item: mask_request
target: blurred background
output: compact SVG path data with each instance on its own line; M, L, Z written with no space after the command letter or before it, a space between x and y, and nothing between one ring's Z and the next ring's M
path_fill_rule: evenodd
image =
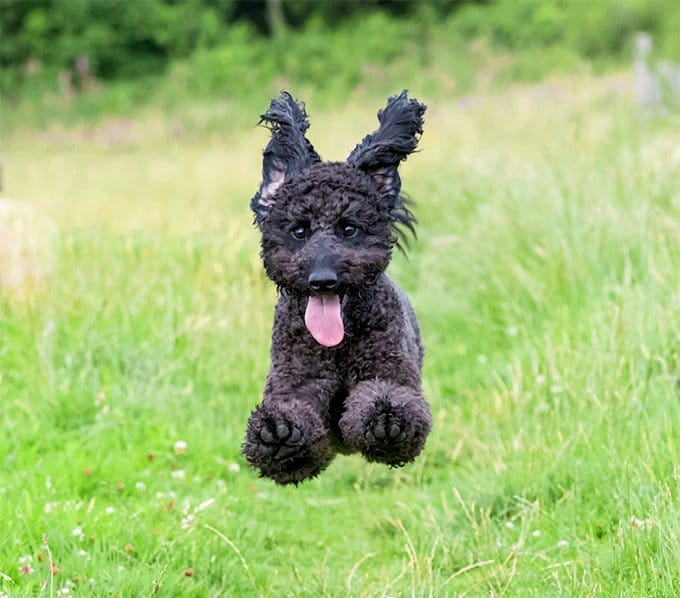
M0 597L52 594L238 596L677 595L680 584L680 110L680 3L676 0L392 0L0 0L0 523ZM417 462L398 470L368 464L358 456L338 458L322 476L297 488L282 488L255 477L239 454L247 417L259 400L265 378L276 290L263 273L248 201L258 188L267 131L256 124L272 98L285 88L308 106L310 139L324 159L341 160L377 124L376 111L403 88L429 106L419 150L402 167L403 188L414 200L419 232L405 255L396 253L389 271L406 290L417 311L427 349L423 387L435 418L432 435Z
M3 128L60 121L68 123L104 115L131 115L151 107L180 114L197 103L217 105L197 123L184 113L185 126L209 125L234 127L252 122L252 102L258 110L282 87L289 87L318 107L344 104L352 95L380 94L406 84L427 97L452 98L482 87L503 85L511 81L535 81L551 73L584 70L603 72L632 61L634 33L644 31L653 39L653 59L680 59L677 3L669 0L599 0L594 2L517 0L482 1L464 0L329 0L322 2L295 0L2 0L1 81L4 103Z

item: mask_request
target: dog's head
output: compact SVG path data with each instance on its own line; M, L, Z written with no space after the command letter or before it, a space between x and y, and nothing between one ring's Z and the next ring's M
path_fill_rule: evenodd
M404 92L388 99L387 106L378 113L380 127L361 141L350 154L345 163L323 162L305 136L309 124L304 107L285 92L273 101L261 121L271 129L271 138L264 152L261 186L251 201L256 223L262 232L262 256L268 276L285 292L308 298L305 321L314 338L323 345L334 346L342 340L344 334L341 307L344 296L373 282L388 265L393 247L397 244L404 228L413 231L414 219L402 195L398 166L415 148L422 132L424 105L411 98Z

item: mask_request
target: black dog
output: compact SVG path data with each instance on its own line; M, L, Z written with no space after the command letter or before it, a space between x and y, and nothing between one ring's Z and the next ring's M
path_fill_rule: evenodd
M242 454L263 475L283 484L297 483L320 473L338 453L361 452L366 459L399 467L412 460L421 452L431 427L431 414L420 389L423 349L415 314L406 296L384 273L403 227L413 231L414 219L402 196L398 164L416 149L426 107L403 92L388 99L386 108L378 113L380 127L353 149L346 163L324 163L304 135L309 126L305 109L283 91L261 118L271 128L271 139L264 152L262 184L250 203L262 235L262 257L267 274L277 285L281 294L275 311L270 368L262 400L250 418Z

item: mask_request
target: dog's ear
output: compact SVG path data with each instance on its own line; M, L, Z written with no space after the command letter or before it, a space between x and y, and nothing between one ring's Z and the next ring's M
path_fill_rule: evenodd
M277 190L284 182L310 165L321 161L321 159L305 136L309 123L304 104L296 102L288 92L282 91L279 97L272 100L269 108L259 122L271 130L271 138L263 153L262 181L259 189L251 201L251 208L255 214L255 219L259 226L270 210Z
M400 199L401 183L398 171L399 163L415 150L423 128L423 116L427 107L414 99L409 99L405 89L401 94L390 97L385 108L378 112L379 128L373 133L366 136L354 149L348 157L347 162L351 165L364 171L372 178L374 186L379 196L387 201L392 209L399 209L401 204Z

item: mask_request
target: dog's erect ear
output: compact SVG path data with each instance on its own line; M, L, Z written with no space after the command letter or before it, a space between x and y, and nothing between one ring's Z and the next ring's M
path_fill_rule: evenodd
M305 136L309 123L304 105L295 101L288 92L282 91L279 97L272 100L269 108L259 122L271 130L271 138L263 153L262 181L259 189L251 201L251 208L255 214L256 223L260 224L271 208L277 190L284 182L310 165L321 161L321 159Z
M400 205L401 182L398 171L398 164L415 150L423 128L423 116L427 107L414 99L409 99L405 89L401 94L390 97L385 108L378 112L379 128L373 133L367 136L356 146L347 159L349 164L371 175L375 189L380 197L386 199L393 209L398 209Z

